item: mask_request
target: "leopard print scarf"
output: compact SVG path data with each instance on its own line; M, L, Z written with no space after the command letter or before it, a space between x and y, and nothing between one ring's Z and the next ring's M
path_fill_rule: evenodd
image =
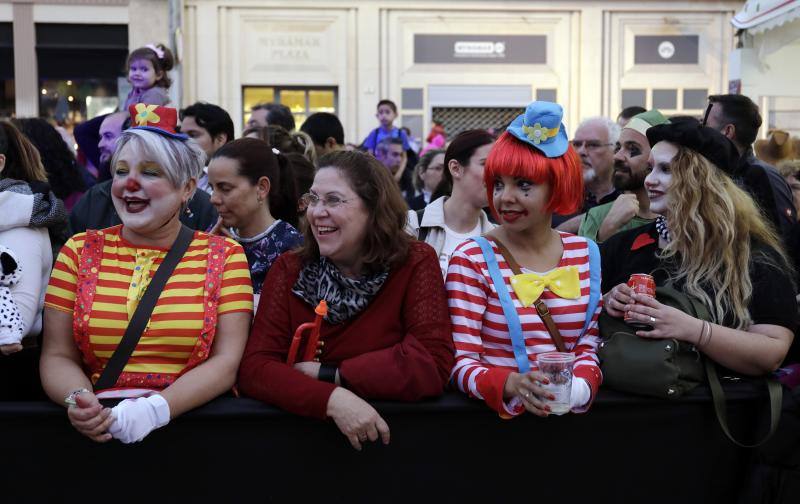
M348 278L342 275L338 268L326 258L322 257L319 261L306 264L301 271L291 291L311 306L315 308L322 299L326 300L328 307L327 321L332 324L339 324L352 318L364 310L380 289L388 276L388 271L356 279Z

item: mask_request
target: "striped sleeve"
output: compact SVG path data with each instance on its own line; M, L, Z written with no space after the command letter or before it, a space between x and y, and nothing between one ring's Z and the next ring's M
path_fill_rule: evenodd
M463 392L469 396L483 400L503 417L510 418L523 412L518 405L512 406L503 402L503 393L506 380L512 370L484 364L481 359L485 351L481 334L483 317L487 309L491 289L478 264L467 251L472 247L478 247L474 242L464 242L454 253L450 261L446 278L446 286L456 358L455 364L451 374L451 381Z
M243 312L253 313L253 294L249 266L242 247L232 239L226 238L227 252L223 274L218 311L219 316L226 313Z
M82 249L86 233L79 233L68 240L62 248L54 265L45 295L45 306L64 312L72 314L76 296L77 274L79 262L79 255L78 251Z
M582 407L573 409L574 412L579 413L588 411L595 397L602 382L602 373L600 369L599 360L597 353L599 347L600 339L598 320L603 307L603 300L601 295L598 303L586 332L580 337L572 350L576 356L576 360L573 367L573 374L577 377L584 378L589 384L591 391L591 399Z

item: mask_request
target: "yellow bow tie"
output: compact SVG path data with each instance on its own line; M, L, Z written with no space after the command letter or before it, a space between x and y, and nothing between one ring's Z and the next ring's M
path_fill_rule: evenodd
M530 273L515 275L511 277L511 286L524 307L528 307L540 297L545 288L549 288L553 293L562 298L569 299L576 299L580 297L580 282L578 270L575 266L570 266L556 269L545 275Z

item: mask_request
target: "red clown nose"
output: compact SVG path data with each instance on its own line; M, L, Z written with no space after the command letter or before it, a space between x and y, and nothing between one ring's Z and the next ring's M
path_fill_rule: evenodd
M127 191L134 192L138 191L141 188L140 184L135 180L130 178L126 180L125 188Z

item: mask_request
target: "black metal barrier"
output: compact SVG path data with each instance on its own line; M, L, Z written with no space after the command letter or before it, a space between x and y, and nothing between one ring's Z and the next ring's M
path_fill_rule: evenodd
M751 451L738 448L726 439L718 426L708 391L703 387L675 401L652 400L603 390L588 414L545 418L530 415L503 421L479 402L452 392L437 400L414 404L379 402L374 404L391 428L390 445L370 444L361 452L354 451L333 423L300 418L249 399L221 398L178 419L133 446L114 441L99 445L79 435L71 426L62 407L42 402L0 403L0 482L0 502L35 501L49 496L57 501L121 501L146 492L151 497L144 502L164 502L166 496L233 502L295 501L348 502L510 501L560 503L735 503L750 463ZM767 411L764 391L748 383L726 384L731 428L743 439L756 438L757 417Z

